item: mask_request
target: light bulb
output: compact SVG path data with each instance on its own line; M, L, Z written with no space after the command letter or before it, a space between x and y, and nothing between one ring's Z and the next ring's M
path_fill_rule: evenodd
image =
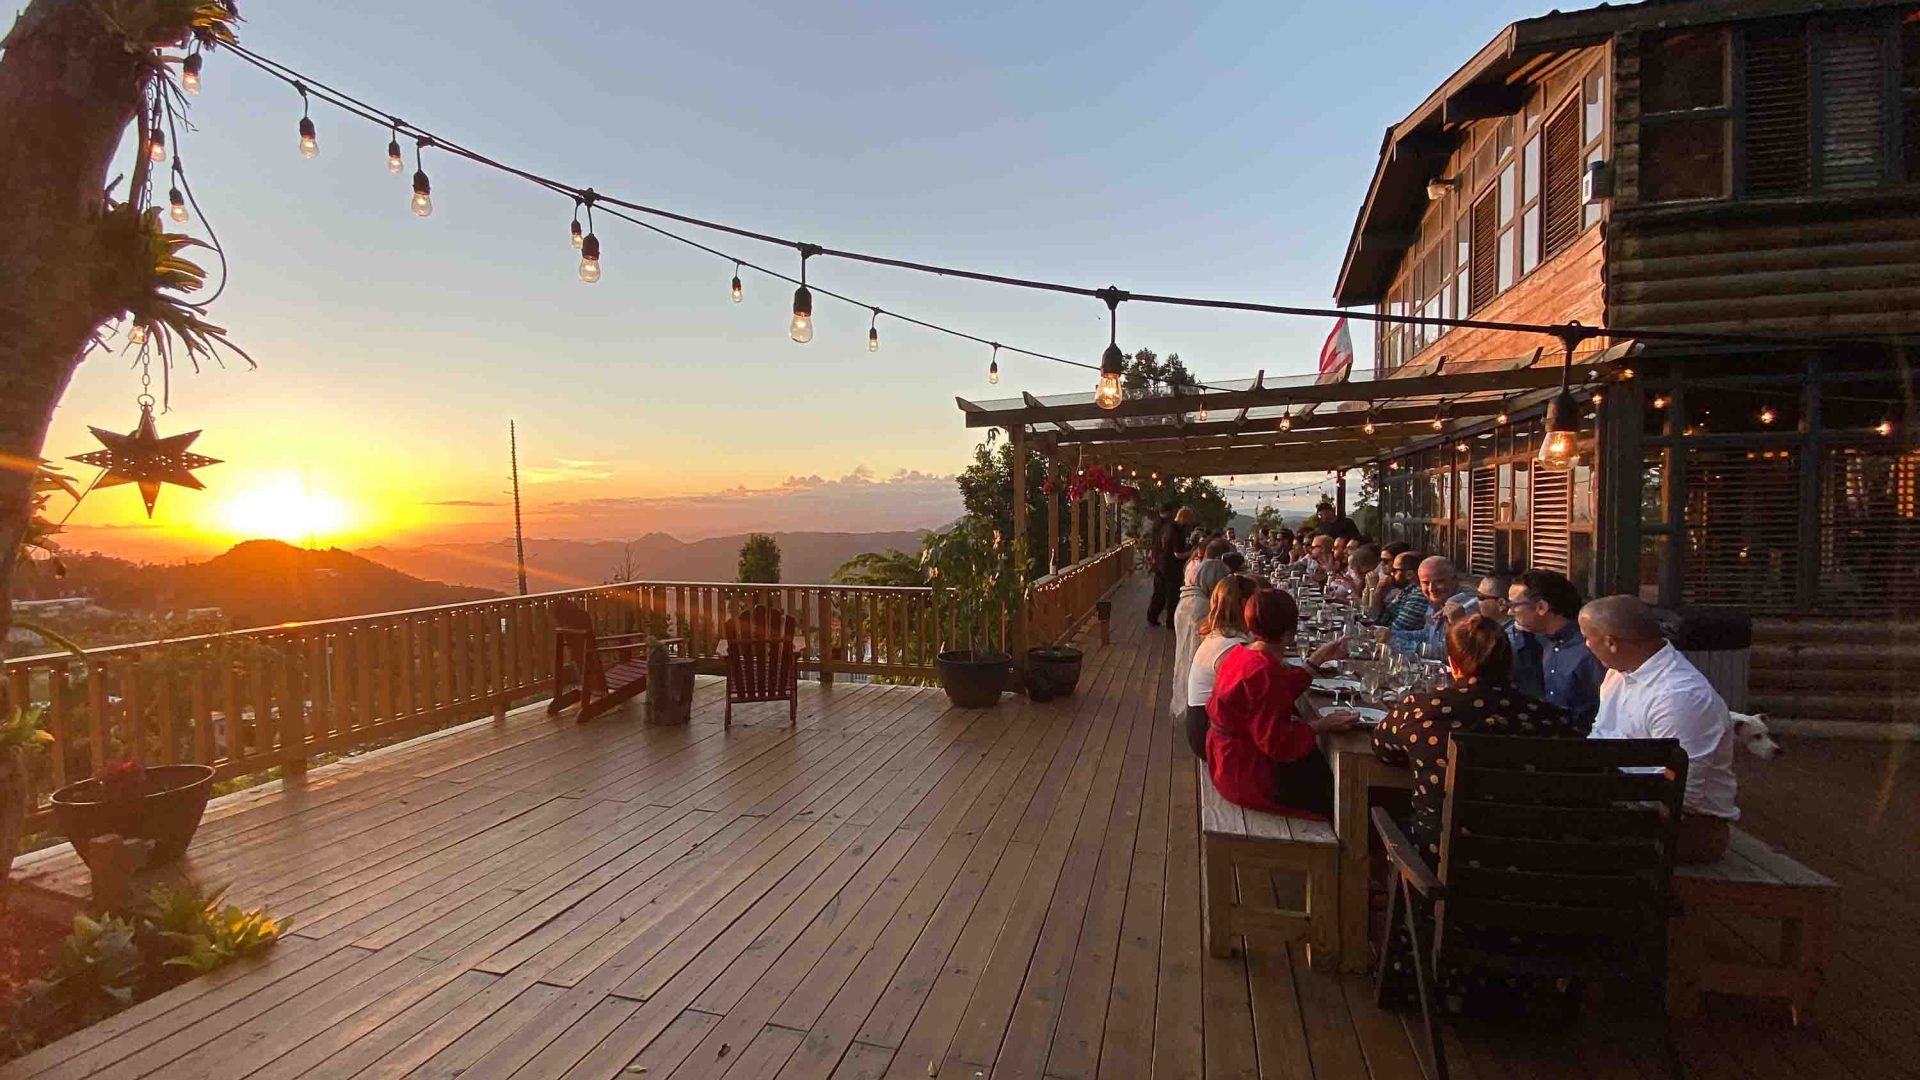
M1884 419L1875 426L1874 430L1878 435L1885 436L1891 435L1893 430L1893 425L1891 421Z
M1444 431L1445 423L1444 417L1440 415L1436 415L1431 422L1431 426L1434 431Z
M310 118L303 117L299 124L299 145L302 156L308 159L312 159L318 156L319 151L317 140L316 130Z
M166 141L164 133L156 130L150 134L149 149L150 160L156 163L163 162L166 157Z
M1456 444L1456 450L1460 453L1464 454L1468 452L1469 448L1468 444L1463 441Z
M583 239L581 248L582 256L578 272L580 279L589 284L598 282L601 276L600 257L600 245L595 234L587 233Z
M868 350L872 353L877 353L880 346L877 329L870 327L868 342Z
M1099 408L1109 410L1117 408L1122 403L1123 395L1120 376L1116 374L1103 374L1097 384L1095 401Z
M789 329L790 337L794 342L804 344L812 340L814 330L812 318L813 312L813 300L811 292L804 284L796 289L793 300L792 317Z
M1762 409L1759 414L1758 418L1761 423L1765 425L1772 425L1778 417L1774 409L1768 407Z
M1503 426L1508 424L1510 420L1509 414L1504 409L1496 415L1496 424Z
M570 225L570 243L577 251L583 247L584 235L579 220L574 220Z
M169 196L170 206L170 218L177 223L185 223L190 218L183 194L177 186L170 190Z
M1000 380L1000 375L997 360L990 362L988 377L989 384L997 385Z
M730 292L732 301L736 303L742 302L743 298L743 288L741 280L737 274L731 280Z
M1658 395L1652 399L1652 404L1655 409L1665 409L1670 403L1670 398L1665 395Z
M1199 422L1206 422L1208 418L1208 408L1204 401L1202 401L1198 410L1197 418Z
M1362 427L1362 431L1365 436L1373 436L1376 432L1376 426L1370 414L1365 419Z
M148 339L149 332L146 324L139 322L134 322L128 332L128 341L130 345L138 346L145 345Z
M425 218L432 214L432 203L430 195L430 182L424 171L416 168L413 178L413 193L411 201L411 208L415 216Z
M201 77L202 57L198 52L185 57L182 64L182 88L190 95L198 95L201 89Z
M397 140L390 140L387 150L387 166L390 174L398 174L402 172L404 167L404 161Z
M1279 421L1279 430L1283 432L1290 432L1293 427L1293 421L1291 413L1284 413Z

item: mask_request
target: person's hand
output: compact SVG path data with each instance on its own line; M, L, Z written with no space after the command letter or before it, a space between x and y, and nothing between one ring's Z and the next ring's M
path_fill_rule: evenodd
M1350 655L1345 637L1340 637L1322 646L1312 654L1311 663L1313 667L1318 668L1331 662L1347 658Z
M1359 719L1358 714L1350 710L1341 709L1324 712L1311 725L1317 733L1326 734L1338 733L1352 729Z
M1463 605L1453 601L1449 601L1441 608L1441 613L1447 622L1452 622L1468 614Z

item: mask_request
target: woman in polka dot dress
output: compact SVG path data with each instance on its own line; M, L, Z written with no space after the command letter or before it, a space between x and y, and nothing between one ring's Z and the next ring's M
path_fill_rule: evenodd
M1453 684L1437 691L1418 691L1402 699L1375 731L1373 746L1378 759L1411 767L1415 782L1408 836L1431 868L1438 868L1450 736L1455 732L1541 737L1583 738L1585 734L1562 708L1526 696L1511 685L1514 655L1505 633L1498 624L1485 616L1473 615L1453 621L1445 637ZM1405 952L1408 946L1403 927L1396 928L1390 992L1411 994L1412 969ZM1459 973L1442 973L1453 990L1488 989L1484 980L1462 980Z

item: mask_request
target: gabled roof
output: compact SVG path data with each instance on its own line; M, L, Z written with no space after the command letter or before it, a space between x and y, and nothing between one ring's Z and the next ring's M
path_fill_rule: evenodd
M1566 13L1557 11L1508 25L1404 118L1386 130L1374 175L1356 220L1333 295L1339 306L1375 303L1384 297L1405 250L1418 239L1419 222L1428 205L1425 185L1443 169L1463 127L1474 120L1509 114L1518 108L1509 88L1511 78L1534 60L1555 53L1602 44L1618 33L1805 14L1895 6L1905 0L1647 0L1637 4L1607 5Z

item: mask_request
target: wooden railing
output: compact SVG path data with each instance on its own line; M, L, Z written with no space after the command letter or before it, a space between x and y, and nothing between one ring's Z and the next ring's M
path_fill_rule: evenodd
M1028 591L1027 636L1032 646L1064 643L1094 611L1098 602L1134 568L1134 541L1129 541L1033 582Z
M42 704L55 743L31 765L32 829L47 819L47 794L119 760L210 764L221 778L258 773L276 767L299 773L313 756L349 752L505 711L511 705L544 697L553 676L552 604L563 598L584 604L604 633L646 632L681 637L704 673L724 670L716 648L725 617L758 602L777 606L795 616L807 643L802 668L829 682L838 673L930 681L941 636L929 589L919 588L640 582L88 650L82 658L63 653L8 660L3 669L15 702Z

